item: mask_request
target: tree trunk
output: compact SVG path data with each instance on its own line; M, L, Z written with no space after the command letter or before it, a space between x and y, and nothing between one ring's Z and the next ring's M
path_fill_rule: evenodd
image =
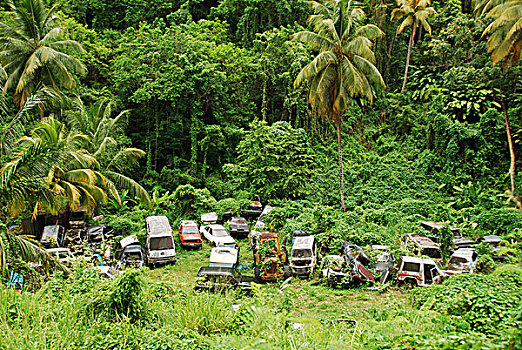
M396 31L393 37L392 37L388 51L388 55L386 63L386 65L383 78L386 82L386 78L388 74L390 65L392 48L393 48L394 41L396 38L397 34Z
M401 89L401 93L404 93L405 88L407 79L409 65L411 53L411 49L413 45L416 29L415 22L412 27L412 31L408 48L406 64L405 69L403 84Z
M515 195L514 193L515 189L514 177L515 171L515 155L513 143L510 130L510 126L508 118L507 109L505 102L502 96L501 97L501 101L504 115L505 119L507 137L508 139L508 143L510 154L510 166L509 171L511 186L511 191L513 194L514 197Z
M342 154L341 133L340 124L340 120L338 124L337 122L338 150L339 160L340 182L340 192L341 198L342 212L345 212L344 190L344 176L343 169Z

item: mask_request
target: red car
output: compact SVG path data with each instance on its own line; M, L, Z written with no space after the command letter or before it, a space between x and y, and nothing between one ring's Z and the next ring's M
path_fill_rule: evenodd
M182 221L179 228L178 232L180 240L182 247L187 248L193 248L197 249L202 247L202 241L198 226L194 221Z

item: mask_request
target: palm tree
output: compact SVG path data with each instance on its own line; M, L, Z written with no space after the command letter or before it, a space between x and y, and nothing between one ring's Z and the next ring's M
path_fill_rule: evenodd
M495 20L485 29L482 36L489 35L487 43L488 51L491 55L492 62L495 64L505 59L505 67L512 65L518 65L522 48L522 0L511 0L505 1L497 0L495 1L491 0L485 3L478 2L474 12L477 14L486 14L486 17L490 17Z
M142 157L146 154L143 150L135 148L120 148L118 143L115 138L121 134L122 128L128 111L123 111L113 118L111 116L114 104L108 100L102 100L94 104L87 108L83 105L82 101L78 99L76 104L77 106L74 112L68 114L68 119L72 127L83 134L88 136L90 141L85 149L97 159L99 166L97 171L106 178L106 187L113 198L121 205L121 198L117 188L125 189L130 196L137 199L143 205L151 207L151 200L147 191L138 183L129 177L122 174L124 172L123 165L133 162Z
M90 209L107 202L107 195L104 189L107 185L107 180L103 175L93 170L99 164L94 157L83 149L89 140L88 136L75 132L68 132L63 124L51 117L39 123L32 131L31 136L24 136L19 139L11 156L11 160L0 169L0 195L11 217L15 217L27 209L32 210L34 216L40 209L46 209L55 214L68 205L73 209L84 206Z
M305 83L309 85L309 101L320 117L332 121L337 127L341 198L342 210L345 211L343 166L342 161L341 132L342 115L347 111L349 99L365 99L372 103L374 94L373 88L386 86L379 71L375 66L375 56L372 50L372 41L384 34L376 25L363 24L365 14L355 2L350 0L326 0L321 3L314 1L310 2L315 13L309 17L308 21L313 27L315 31L303 31L295 34L291 37L308 45L313 49L319 51L318 55L300 71L294 83L294 87L298 87Z
M397 4L399 7L394 9L391 14L392 18L404 18L397 30L397 34L399 34L408 26L412 25L412 31L410 37L407 54L405 70L401 93L404 92L406 84L411 53L411 49L414 44L414 38L418 27L422 26L427 32L431 34L431 27L427 21L427 18L431 15L436 14L434 7L427 7L431 4L431 0L397 0Z
M495 20L484 30L482 37L489 35L487 43L488 54L490 52L493 65L503 60L505 70L510 66L519 64L522 45L522 0L477 0L474 4L474 13L477 17L486 14L486 17L491 17ZM504 116L509 149L510 153L510 166L509 171L511 186L511 196L514 197L515 185L514 179L515 171L515 151L510 129L510 125L507 111L508 109L502 95L500 98Z
M30 237L23 235L18 235L13 229L6 229L5 232L3 226L0 232L0 275L5 276L8 271L8 261L14 257L26 262L34 262L41 263L43 267L47 270L52 264L62 271L67 272L70 271L57 260L52 257L46 250L41 248L40 244Z
M56 13L56 6L46 7L43 0L21 0L18 6L9 1L13 16L12 21L6 22L0 22L0 61L8 75L4 88L6 90L14 88L14 99L20 106L37 90L38 86L51 86L55 88L65 88L70 89L76 86L74 74L86 74L86 66L81 62L68 54L73 52L80 53L84 50L77 41L62 39L63 28L58 25L59 18Z

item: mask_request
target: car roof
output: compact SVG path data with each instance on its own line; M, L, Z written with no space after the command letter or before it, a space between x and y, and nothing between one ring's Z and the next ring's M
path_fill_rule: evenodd
M232 222L237 221L245 221L246 224L246 219L243 217L233 217L229 220Z
M427 263L436 265L435 261L429 258L425 258L406 256L402 256L401 258L403 262L421 263Z
M167 216L150 216L145 219L148 225L148 234L151 236L166 236L172 234L172 230L169 223Z
M413 241L422 247L431 248L439 248L439 245L433 241L425 235L416 233L410 233L406 235Z
M187 226L197 226L196 222L192 220L184 220L182 221L181 221L180 225Z
M213 229L221 229L226 230L224 226L220 224L209 224L211 225L207 225L205 226Z
M475 252L476 255L475 249L471 248L461 248L459 249L458 249L453 253L451 257L472 257Z
M69 252L71 251L67 248L49 248L51 249L46 249L46 251L50 253L57 252Z

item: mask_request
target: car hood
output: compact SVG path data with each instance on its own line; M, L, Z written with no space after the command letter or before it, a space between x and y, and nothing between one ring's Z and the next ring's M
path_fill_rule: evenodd
M200 234L192 233L181 233L181 236L185 239L201 239L201 238Z

